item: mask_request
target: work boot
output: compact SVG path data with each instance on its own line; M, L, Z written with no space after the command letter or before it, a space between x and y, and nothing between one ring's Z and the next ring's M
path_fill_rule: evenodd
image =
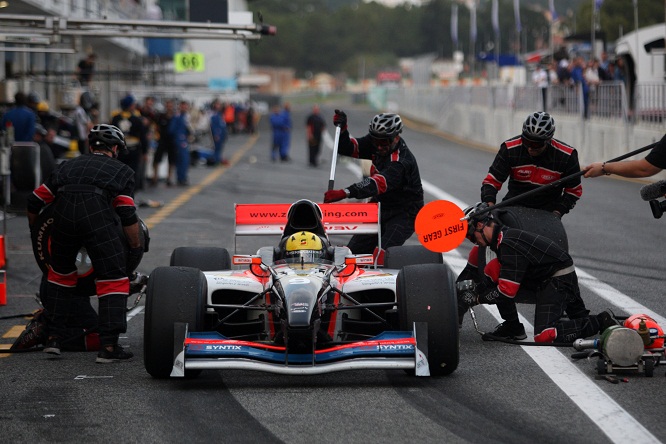
M61 342L60 338L56 337L50 337L47 342L43 352L53 355L59 356L61 353Z
M505 339L506 340L521 340L527 338L523 324L516 321L512 322L506 321L503 323L498 325L493 332L483 334L481 338L485 341L492 341Z
M606 329L612 326L621 325L619 321L615 317L612 311L610 309L603 311L596 316L599 323L599 333L603 333Z
M33 314L33 318L26 326L25 330L23 331L15 341L10 348L10 351L19 351L26 350L41 344L45 344L48 338L46 320L42 310L39 310Z
M120 345L116 344L112 346L112 351L106 348L110 346L103 346L100 350L96 359L96 363L110 363L130 360L133 356L133 353L125 351Z

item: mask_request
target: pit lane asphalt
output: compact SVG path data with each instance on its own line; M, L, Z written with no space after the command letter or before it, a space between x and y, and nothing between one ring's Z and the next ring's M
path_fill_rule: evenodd
M195 381L155 381L146 374L141 361L143 316L139 310L128 322L128 335L120 341L138 355L131 364L94 365L94 353L67 353L62 359L50 359L40 352L0 357L0 417L6 442L139 442L175 441L273 442L612 442L518 346L482 343L467 319L461 333L461 364L451 378L417 379L399 372L359 371L299 378L240 371L205 372ZM270 138L265 119L259 124L259 136L231 135L226 152L233 159L231 168L193 167L190 188L167 188L163 185L137 194L137 201L148 199L165 202L162 208L139 207L139 214L151 227L151 249L138 269L149 274L154 267L168 264L170 252L177 246L222 246L233 250L233 203L238 202L291 202L301 197L321 201L329 178L330 152L325 151L326 164L320 169L307 168L304 137L305 106L295 105L291 163L271 163L268 154ZM652 244L663 245L664 235L655 231L663 221L652 221L646 203L639 202L636 185L599 179L585 182L585 199L565 220L575 261L623 293L641 296L641 302L658 311L660 283L654 276L664 272L663 260ZM404 137L418 158L422 176L469 203L477 200L480 181L492 159L491 153L467 149L408 127ZM631 376L628 384L615 385L594 381L594 363L578 362L579 370L643 423L658 440L664 441L663 367L659 367L654 378ZM33 311L39 273L31 253L25 216L7 219L8 271L8 304L0 309L0 316ZM352 134L362 134L373 112L366 108L342 104L349 115ZM275 242L271 237L257 239L241 238L238 251L245 253ZM339 162L335 187L349 185L358 177ZM582 293L593 313L608 306L584 288ZM482 327L492 328L497 322L481 308L477 312ZM615 227L608 227L608 204L627 202L612 218ZM0 332L25 322L0 320ZM329 123L333 104L323 104L321 112ZM529 320L533 307L520 307ZM460 246L463 257L470 247Z

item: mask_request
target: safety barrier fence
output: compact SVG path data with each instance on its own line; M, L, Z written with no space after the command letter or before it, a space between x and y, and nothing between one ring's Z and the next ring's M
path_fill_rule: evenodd
M533 86L500 85L433 87L417 87L388 90L385 96L388 106L392 102L401 104L400 108L418 110L419 115L439 121L447 109L452 109L458 105L472 105L495 109L521 111L545 110L554 114L573 116L579 116L583 119L594 119L600 121L618 121L656 128L666 128L666 85L638 85L630 98L622 81L609 81L590 87L587 97L583 93L583 89L574 85L570 86L552 85L544 89ZM387 107L376 103L380 109Z

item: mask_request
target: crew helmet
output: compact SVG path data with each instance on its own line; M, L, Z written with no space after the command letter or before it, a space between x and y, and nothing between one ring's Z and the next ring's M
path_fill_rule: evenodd
M115 126L107 124L98 124L92 128L88 136L89 146L94 149L104 149L111 150L113 146L118 145L121 151L127 151L124 134L120 129Z
M468 219L467 235L466 236L468 239L473 240L473 235L476 230L476 225L478 222L487 223L494 218L491 212L489 211L479 215L474 215L477 213L488 208L488 204L484 202L478 202L473 205L469 206L463 210L464 214Z
M371 121L369 127L369 132L372 137L383 139L391 139L401 133L403 126L401 118L398 114L388 113L383 113L375 116Z
M319 236L311 232L304 231L294 234L289 237L284 245L284 259L298 258L304 262L318 262L319 260L327 258L327 252L326 247Z
M528 116L523 125L522 136L529 140L538 141L547 141L553 137L555 130L555 123L553 118L547 112L534 112Z

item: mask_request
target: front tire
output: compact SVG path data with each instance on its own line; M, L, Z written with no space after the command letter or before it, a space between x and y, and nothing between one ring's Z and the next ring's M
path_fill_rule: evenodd
M412 330L414 322L426 322L428 327L428 361L431 376L449 375L457 368L459 361L459 336L457 306L457 300L454 285L455 279L452 272L448 266L443 264L408 265L399 272L397 279L397 295L401 330Z
M403 246L388 247L385 255L384 268L391 269L400 269L408 265L429 264L443 264L443 257L441 253L434 252L427 249L421 245L403 245Z
M207 280L200 270L189 267L158 267L150 275L147 288L144 329L144 365L148 373L155 378L166 378L170 376L174 359L174 323L179 322L189 323L189 331L201 331L204 326L204 317L207 298ZM186 370L186 376L195 376L201 372L197 370L191 371Z
M202 271L214 271L227 270L231 269L231 258L228 249L216 247L179 247L173 250L170 261L170 266L182 266L196 268Z

